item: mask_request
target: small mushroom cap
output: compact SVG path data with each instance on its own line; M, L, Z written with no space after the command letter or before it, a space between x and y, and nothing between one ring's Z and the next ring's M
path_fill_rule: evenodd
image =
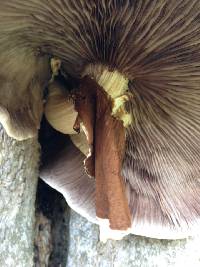
M72 100L66 92L66 88L65 88L60 84L57 82L53 82L53 83L49 85L49 93L45 107L45 111L44 111L46 118L52 127L58 131L63 133L66 134L74 134L78 133L73 129L78 113L74 110L74 104Z

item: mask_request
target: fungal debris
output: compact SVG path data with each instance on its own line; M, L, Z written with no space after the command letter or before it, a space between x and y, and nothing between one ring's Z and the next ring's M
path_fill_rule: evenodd
M127 102L133 97L133 95L128 89L128 84L129 80L122 74L116 70L109 70L107 67L99 65L89 65L84 72L84 76L86 74L96 80L96 81L103 89L108 95L110 97L112 104L112 110L111 115L118 119L122 121L125 128L127 128L132 123L133 119L132 115L126 111L125 104Z
M59 73L59 71L61 67L61 60L57 58L53 57L52 57L50 61L50 65L52 73L52 78L51 76L50 82L53 82L56 75L57 76Z

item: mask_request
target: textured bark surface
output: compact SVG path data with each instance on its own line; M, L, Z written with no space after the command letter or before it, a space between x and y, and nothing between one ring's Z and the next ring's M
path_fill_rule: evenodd
M63 196L55 190L50 187L40 180L38 186L36 202L36 217L35 240L34 245L35 243L34 267L65 267L67 259L68 251L68 240L69 212L69 208Z
M36 139L29 139L28 141L18 142L7 136L0 126L0 266L15 267L33 267L33 247L35 215L35 195L37 183L38 172L39 146Z
M71 215L69 229L69 238L68 261L66 267L170 267L178 267L182 266L187 267L200 267L200 246L199 248L200 237L191 238L183 240L170 241L164 240L159 240L130 235L120 241L109 241L105 244L99 242L98 235L98 227L94 224L91 223L73 211L71 211Z

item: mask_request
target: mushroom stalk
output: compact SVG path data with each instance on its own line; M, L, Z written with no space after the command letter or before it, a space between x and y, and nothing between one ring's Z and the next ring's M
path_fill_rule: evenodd
M89 144L91 148L91 152L85 163L86 170L90 175L95 177L96 185L96 214L98 218L104 219L108 219L110 224L110 228L117 230L128 230L131 226L131 218L127 200L125 194L124 181L121 172L122 164L125 148L125 129L121 118L117 118L112 114L113 106L113 100L106 92L106 91L93 80L88 77L82 79L79 89L75 95L75 109L77 110L80 122L83 124ZM108 77L108 80L104 79L104 81L107 86L106 88L111 88ZM123 95L121 91L119 95Z

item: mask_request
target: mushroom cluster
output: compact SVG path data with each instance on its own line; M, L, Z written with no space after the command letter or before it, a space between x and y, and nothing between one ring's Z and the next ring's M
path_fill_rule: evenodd
M109 237L118 239L127 234L132 233L157 238L178 239L192 235L199 231L200 223L200 82L200 0L133 0L97 0L93 1L81 0L42 0L10 0L1 2L0 17L0 61L1 65L0 76L0 122L10 136L19 140L29 138L37 134L43 110L47 119L53 128L69 136L71 140L41 171L41 178L64 195L70 206L90 220L100 225L102 241ZM70 89L64 81L74 79L78 83ZM43 92L48 86L48 96L44 101Z

